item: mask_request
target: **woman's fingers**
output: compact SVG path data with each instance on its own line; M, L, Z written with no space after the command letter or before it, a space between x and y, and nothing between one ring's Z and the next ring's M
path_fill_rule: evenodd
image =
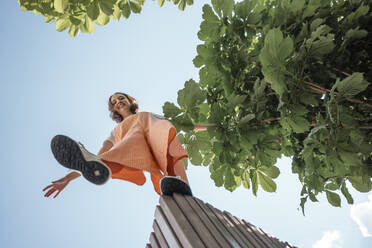
M56 198L59 194L61 191L60 189L55 196L52 198Z
M52 184L48 186L43 189L43 191L44 191L53 186L53 184Z
M52 189L51 189L43 196L47 197L51 196L50 195L56 191L56 189L54 188Z

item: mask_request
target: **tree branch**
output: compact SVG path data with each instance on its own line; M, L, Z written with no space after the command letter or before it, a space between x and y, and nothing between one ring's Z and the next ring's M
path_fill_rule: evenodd
M348 73L340 70L339 69L330 67L332 69L343 74L347 76L351 76L352 75ZM318 64L323 64L321 65L325 64L321 61L317 61Z
M333 176L325 178L322 176L321 177L323 178L324 182L326 182L331 179L338 178L344 178L352 175L348 174L345 174L344 176Z
M327 94L325 93L330 92L330 90L324 88L312 82L304 81L306 80L302 80L300 81L306 84L309 89L313 90L313 92L320 94ZM352 102L364 105L370 107L372 107L372 104L367 103L357 99L345 99L347 100L351 102ZM336 92L333 93L337 96L339 94Z

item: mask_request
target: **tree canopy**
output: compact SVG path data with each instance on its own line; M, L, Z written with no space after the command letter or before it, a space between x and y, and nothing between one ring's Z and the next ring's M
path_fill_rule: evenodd
M118 21L123 17L127 19L132 13L136 14L140 13L145 2L145 0L17 0L22 10L27 11L31 11L44 17L47 23L56 23L56 30L61 32L67 29L70 36L75 37L79 32L79 30L85 33L93 33L95 29L94 23L103 26L109 23L110 19ZM184 10L187 5L192 5L194 0L171 0L180 10ZM166 0L157 0L158 4L161 8Z
M281 173L274 163L282 156L292 157L292 171L297 174L302 186L300 205L303 211L305 202L309 199L316 203L318 194L325 193L330 204L337 207L341 205L340 192L350 205L354 201L347 187L347 181L359 192L369 192L372 188L372 92L370 83L372 79L372 16L371 11L372 1L354 0L291 0L247 0L236 3L232 0L212 0L212 5L203 6L203 19L198 36L203 43L197 47L197 55L193 61L195 66L199 68L199 82L190 79L178 93L177 106L167 101L163 107L164 113L182 133L178 137L186 147L192 164L208 166L216 186L223 186L230 192L241 186L250 189L255 196L259 187L268 192L275 192L277 186L274 180ZM198 129L207 127L206 131L194 131L194 127Z

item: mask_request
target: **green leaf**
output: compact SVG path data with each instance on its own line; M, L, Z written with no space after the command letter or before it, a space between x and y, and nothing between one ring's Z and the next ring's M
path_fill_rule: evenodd
M338 189L339 187L340 186L335 183L329 183L325 186L325 190L326 189L334 191Z
M172 103L168 102L166 102L163 106L163 112L165 117L170 118L174 117L180 114L181 112L182 114L182 110L180 109Z
M245 171L241 177L243 186L248 189L250 188L250 180L249 171L247 171L249 170Z
M109 16L107 16L104 12L100 12L99 16L98 17L95 21L95 23L102 26L106 25L109 21L110 20Z
M347 200L348 204L352 204L354 203L353 199L346 186L345 182L344 182L341 187L341 191L343 195L344 195Z
M301 198L301 200L300 204L302 211L303 215L305 215L304 212L304 207L308 197L305 197Z
M213 159L215 155L211 152L206 154L205 155L203 159L202 164L205 166L207 166L211 164L212 160Z
M310 0L303 14L302 18L305 19L307 17L313 16L316 12L317 9L321 6L320 1L321 0Z
M194 143L187 145L187 151L189 155L189 159L192 164L198 166L202 164L202 159L203 161L202 155L201 155L199 150L198 147L195 146L195 143Z
M248 114L245 116L240 120L238 125L241 126L245 125L246 124L250 121L255 118L255 114Z
M186 115L181 115L176 117L175 117L171 120L172 124L176 127L177 131L182 131L180 130L186 131L190 131L194 129L194 124L193 124L191 119Z
M70 27L71 23L69 19L63 19L61 18L57 20L56 23L56 30L60 32L64 31L65 30L69 27Z
M141 5L137 2L135 1L129 1L129 4L132 12L135 13L140 13L142 9Z
M294 132L299 133L303 133L309 130L310 126L310 124L305 118L301 116L296 115L292 117L287 117L288 119L288 123Z
M182 0L178 6L178 9L182 11L185 9L186 4L186 0Z
M232 13L234 6L234 0L212 0L212 4L214 9L219 16L222 17L229 17L233 14Z
M79 30L78 26L74 25L71 25L69 30L69 34L71 37L75 37L78 33Z
M212 48L208 46L204 45L198 45L197 48L198 55L202 57L203 58L203 62L207 63L215 58L216 54L215 53L215 49Z
M309 46L310 54L313 56L317 58L322 58L323 56L328 54L332 52L335 47L334 40L334 36L333 34L329 34L326 36L320 36L318 40L307 43L308 48Z
M190 109L194 106L201 104L205 99L206 98L205 94L200 88L198 84L193 80L190 80L185 82L185 86L183 90L178 91L178 96L177 101L179 105L182 109Z
M208 5L204 5L203 8L203 14L202 16L204 20L201 24L200 26L200 30L198 33L198 38L203 41L214 40L218 38L219 36L220 30L220 26L221 26L219 18L214 13L212 8Z
M193 59L193 62L195 66L196 67L198 68L204 65L204 61L202 56L198 55Z
M224 182L223 178L225 169L225 167L221 167L216 170L212 172L210 177L214 180L215 184L217 187L221 187L222 186Z
M52 16L46 16L45 19L46 24L47 23L51 23L55 21L56 19L56 17Z
M258 182L265 191L270 192L275 192L277 187L275 182L269 177L258 171L257 175L258 177Z
M353 97L366 89L369 84L368 82L364 80L363 75L363 73L356 72L341 81L336 82L336 83L332 88L336 87L339 94L337 98L345 98L349 99Z
M244 19L245 18L250 15L252 10L253 10L254 6L254 1L243 1L235 4L235 14L240 17Z
M333 206L337 207L341 207L341 201L340 196L336 193L326 190L326 194L328 202Z
M271 84L271 86L276 93L281 96L287 89L287 87L284 81L284 77L286 70L286 58L292 53L293 49L293 40L289 37L283 40L283 35L280 29L271 29L266 35L264 43L264 47L261 51L259 58L263 66L262 71L263 75L265 76L265 80Z
M250 174L252 185L252 191L255 196L257 196L258 186L258 179L257 172L258 171L254 170L253 171L252 170Z
M97 19L100 13L100 9L97 1L94 1L90 3L87 8L87 14L90 18L90 19L94 21L95 20Z
M357 153L344 151L340 151L339 154L343 162L347 163L349 165L362 165L362 161L360 157L359 157Z
M367 14L369 10L369 6L365 5L361 5L355 12L351 12L343 21L343 25L346 26L353 25L353 24L358 22L358 19L362 16L366 15Z
M73 25L79 26L82 22L83 20L79 18L77 18L74 16L70 15L69 18L69 19Z
M124 18L128 19L131 13L131 10L129 4L126 2L122 2L119 4L119 8L122 10L122 14Z
M231 168L227 168L225 171L225 180L224 187L231 192L235 189L237 185L236 186L236 182L233 174Z
M319 105L318 100L319 99L317 95L315 94L305 92L305 93L302 94L299 99L302 103L313 106L317 106Z
M158 6L161 7L163 6L164 2L164 0L158 0Z
M116 2L116 0L102 0L98 2L100 3L99 4L101 9L105 14L109 16L113 14L114 10L114 5Z
M317 198L315 196L312 192L309 192L309 197L312 202L318 202Z
M307 189L306 185L303 185L300 195L302 196L306 194L307 193Z
M325 20L321 18L315 18L317 19L313 20L310 26L310 30L311 32L317 29L320 25L324 23Z
M299 12L303 10L305 4L305 0L296 0L292 1L292 2L290 6L290 10L295 13Z
M93 33L95 29L94 25L92 21L89 17L90 16L86 15L85 22L80 25L80 27L82 31L82 32L89 33Z
M62 13L64 13L65 9L67 8L69 3L68 0L54 0L54 8L57 12Z
M280 171L278 167L274 166L266 167L267 166L263 166L259 168L261 172L262 171L263 172L268 176L275 179L276 178L280 175Z
M346 38L347 39L351 41L351 40L360 39L361 39L367 36L368 34L368 32L367 31L363 29L364 30L360 30L357 28L355 29L351 29L347 31L345 36Z
M367 181L363 180L362 176L353 176L348 178L353 187L360 192L361 192L365 193L370 191L371 189L372 191L372 184L369 178Z
M114 5L114 11L112 15L112 18L115 20L119 21L121 16L121 12L120 8L116 5Z

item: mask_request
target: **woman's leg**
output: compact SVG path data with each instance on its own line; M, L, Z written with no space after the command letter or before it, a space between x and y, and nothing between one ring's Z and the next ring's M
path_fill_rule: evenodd
M187 176L185 171L184 164L181 158L180 160L178 160L174 166L174 170L175 176L180 176L182 180L188 184L189 184Z

